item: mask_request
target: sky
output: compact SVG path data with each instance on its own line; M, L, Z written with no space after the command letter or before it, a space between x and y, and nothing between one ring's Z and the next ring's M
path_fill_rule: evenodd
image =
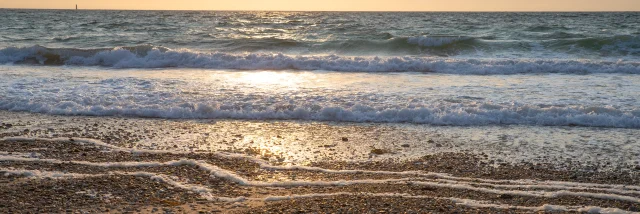
M73 9L77 3L80 9L120 9L143 10L267 10L290 11L640 11L640 0L0 0L0 8L27 8L50 9Z

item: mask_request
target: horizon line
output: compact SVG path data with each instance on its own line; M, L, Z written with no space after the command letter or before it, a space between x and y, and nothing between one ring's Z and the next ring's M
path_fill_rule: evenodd
M547 12L560 12L566 13L573 12L577 13L584 12L640 12L640 10L577 10L573 11L565 10L544 10L540 11L530 10L497 10L493 11L489 10L467 11L459 10L433 10L415 11L391 10L387 11L367 10L357 10L353 11L347 10L280 10L228 10L222 9L218 10L212 9L208 10L188 9L98 9L92 8L90 9L77 9L77 10L94 11L205 11L228 12L406 12L408 13L415 12L474 12L536 12L540 13ZM6 8L0 8L0 9L7 10L72 10L76 10L75 8Z

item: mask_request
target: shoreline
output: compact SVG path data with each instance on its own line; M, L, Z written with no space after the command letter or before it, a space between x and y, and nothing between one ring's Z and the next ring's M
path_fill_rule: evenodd
M546 133L563 132L557 139L567 136L621 133L629 139L637 133L632 130L573 128L505 127L439 127L400 125L274 121L180 120L77 116L72 117L0 111L0 120L4 123L0 129L0 196L0 212L19 212L180 213L191 212L218 213L294 213L298 212L405 213L526 213L539 212L572 213L594 212L607 213L640 213L640 166L631 159L613 159L565 158L572 154L555 149L556 157L549 152L521 159L511 159L503 152L516 151L497 147L542 135L525 135L532 130ZM486 135L489 140L496 141L478 145L477 135ZM594 151L605 151L613 147L607 145ZM533 145L519 142L515 148ZM576 146L569 141L566 146Z
M490 165L527 165L527 169L542 164L545 168L603 173L622 171L636 171L640 170L638 131L631 129L576 127L555 127L514 125L506 126L439 126L408 124L383 124L301 121L225 120L183 120L118 117L68 116L39 114L20 112L0 111L0 122L7 123L0 126L0 138L11 137L46 138L84 138L93 139L117 146L134 149L191 152L226 152L256 155L267 161L299 165L308 165L312 163L332 162L344 165L350 162L362 163L392 161L407 161L416 160L428 155L437 155L443 153L463 153L480 157Z

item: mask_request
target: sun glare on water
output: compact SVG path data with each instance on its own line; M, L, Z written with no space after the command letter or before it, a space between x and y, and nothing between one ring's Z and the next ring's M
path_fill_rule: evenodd
M242 83L242 85L252 85L258 87L270 87L281 88L296 89L304 80L304 75L288 72L262 71L260 72L243 72L239 73L236 79L231 81L237 81L237 83Z

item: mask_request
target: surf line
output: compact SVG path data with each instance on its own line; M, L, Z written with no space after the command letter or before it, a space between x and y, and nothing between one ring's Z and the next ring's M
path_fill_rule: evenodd
M393 197L421 199L448 200L459 206L478 208L518 209L520 210L543 211L574 211L591 213L595 212L600 213L633 213L628 211L615 208L605 208L593 206L568 206L547 204L537 207L532 207L504 204L498 204L487 201L482 201L450 197L438 197L423 195L412 195L404 193L385 193L351 192L316 193L296 195L274 196L269 196L261 198L253 197L226 197L214 196L211 189L207 187L199 185L181 183L172 179L165 175L147 172L121 172L117 171L104 174L83 174L30 170L0 169L0 172L4 172L6 176L15 175L28 177L62 179L96 177L118 175L146 177L152 180L162 182L175 187L199 194L207 200L212 201L234 203L248 201L246 200L270 202L310 198L341 196L345 195L354 196L379 197Z
M554 198L564 196L574 196L626 201L640 203L640 198L623 195L603 193L581 192L573 192L565 190L555 191L536 191L506 190L478 187L467 184L454 184L437 182L421 181L411 181L407 179L366 180L316 181L295 181L273 182L250 181L232 172L207 163L203 161L191 160L184 160L164 162L98 162L76 161L63 161L55 159L49 159L29 158L0 155L0 161L31 162L45 162L59 164L74 164L98 167L112 168L135 167L181 166L185 165L196 166L202 170L208 172L211 176L221 178L244 186L267 187L289 187L312 186L341 186L361 184L380 184L384 183L389 184L401 182L409 184L442 188L467 190L495 194L504 194L529 197L533 197Z
M96 146L106 147L112 150L133 153L162 154L212 154L220 157L244 159L258 164L260 168L270 170L292 170L311 171L335 174L357 174L362 173L384 175L415 176L433 178L437 178L458 181L481 182L495 184L539 185L573 187L596 188L604 188L622 190L627 190L640 191L640 186L629 185L609 184L586 183L559 181L541 181L528 179L520 180L500 180L452 176L452 175L444 173L439 173L415 171L382 171L360 170L336 170L317 167L301 166L281 166L273 165L268 162L261 159L245 155L233 153L211 152L195 152L177 151L155 150L124 148L93 139L81 138L37 138L15 137L0 138L0 141L42 141L83 144L92 144Z

